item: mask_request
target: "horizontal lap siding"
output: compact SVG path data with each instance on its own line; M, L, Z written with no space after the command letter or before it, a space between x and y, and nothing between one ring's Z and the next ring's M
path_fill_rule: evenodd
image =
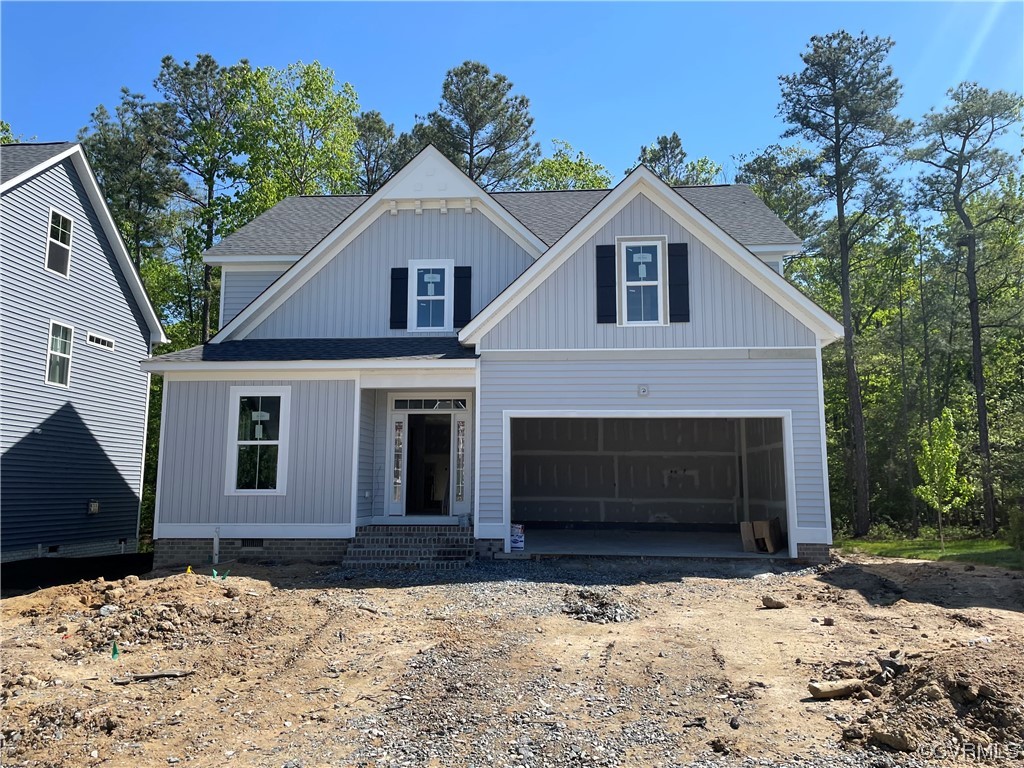
M472 313L477 313L532 263L531 257L479 211L466 214L463 209L452 209L442 215L439 210L400 211L394 216L385 212L349 245L249 334L249 338L352 338L406 336L407 330L390 330L391 267L406 267L410 260L453 259L456 266L470 266L472 270Z
M71 160L67 160L5 193L0 204L0 271L0 365L3 371L0 482L2 505L2 542L5 549L136 537L149 378L139 369L139 361L148 356L148 329ZM70 280L44 270L50 206L73 218ZM69 389L48 385L45 381L50 319L74 327ZM115 340L113 351L86 343L89 331ZM86 514L89 499L100 501L99 515Z
M221 287L223 302L223 315L220 319L220 326L224 326L277 279L282 274L282 270L250 271L246 270L242 271L232 270L226 268L222 270Z
M166 381L164 395L166 404L158 515L160 524L339 524L350 523L355 384L351 381ZM237 496L225 494L225 476L228 446L228 412L231 386L291 386L287 491L285 496Z
M824 499L816 361L812 359L789 360L623 361L611 358L606 362L593 361L521 362L493 361L484 353L481 363L480 523L503 523L503 410L792 410L798 525L806 527L826 527L827 519ZM641 384L649 385L649 397L637 397L637 387Z
M580 349L686 347L779 347L816 345L816 335L723 260L647 198L640 194L615 216L483 338L481 349ZM667 235L668 241L689 243L690 293L690 322L656 327L624 327L596 323L596 245L615 243L616 236Z

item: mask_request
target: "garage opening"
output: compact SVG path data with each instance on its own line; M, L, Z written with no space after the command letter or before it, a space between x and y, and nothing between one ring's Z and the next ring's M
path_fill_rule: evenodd
M530 418L511 419L511 490L512 522L526 528L526 552L558 554L658 554L682 556L743 555L740 522L779 520L783 540L776 556L784 556L787 512L785 455L782 418Z

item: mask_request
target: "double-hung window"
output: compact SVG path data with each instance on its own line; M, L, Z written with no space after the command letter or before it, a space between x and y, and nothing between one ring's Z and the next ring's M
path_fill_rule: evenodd
M290 409L290 387L232 387L230 391L229 414L229 437L226 479L226 493L230 495L247 494L285 494L288 447L288 433Z
M72 219L51 208L48 232L45 266L47 270L57 273L65 277L69 277L72 234L73 223Z
M46 383L64 387L69 387L71 359L73 340L73 328L57 322L51 322L50 327L47 360Z
M453 327L453 282L454 260L449 260L409 261L409 330L424 331L451 331Z
M661 240L620 240L619 245L619 269L621 290L620 307L620 322L625 325L661 325L666 323L666 244Z

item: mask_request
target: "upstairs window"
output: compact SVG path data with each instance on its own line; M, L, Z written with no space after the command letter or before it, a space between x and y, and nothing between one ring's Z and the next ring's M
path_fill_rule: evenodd
M50 327L46 379L47 383L63 387L69 387L71 358L73 339L73 328L56 322L51 322Z
M51 208L46 253L46 269L66 277L69 275L73 221L68 217Z
M619 244L620 251L621 301L621 322L626 325L660 325L665 323L665 277L666 271L664 242L655 241L624 241Z
M290 400L290 387L232 387L230 392L229 451L227 462L226 494L285 494Z
M409 261L409 330L430 331L451 331L453 327L453 276L454 262L450 260L433 260L429 261Z

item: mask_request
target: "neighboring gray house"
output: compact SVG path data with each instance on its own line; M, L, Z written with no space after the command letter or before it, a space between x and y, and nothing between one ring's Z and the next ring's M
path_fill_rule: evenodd
M139 370L138 360L149 356L152 345L166 340L79 143L0 145L0 552L4 561L43 556L84 556L136 551L150 375Z
M142 368L165 376L155 534L158 565L242 554L419 563L510 549L512 525L526 525L528 551L630 550L646 539L693 554L740 551L739 521L780 516L790 556L821 560L831 544L820 349L841 336L841 325L780 276L781 259L800 251L800 241L742 184L672 189L642 166L612 190L487 194L432 148L426 149L371 197L300 197L288 199L207 251L206 262L222 267L222 328L209 344L149 360Z

